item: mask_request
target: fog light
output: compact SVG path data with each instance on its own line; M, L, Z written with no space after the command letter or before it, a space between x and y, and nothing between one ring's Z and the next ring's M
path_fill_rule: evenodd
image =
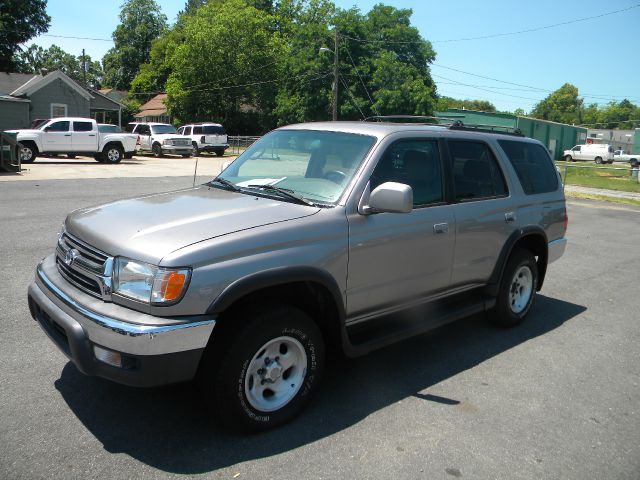
M111 351L100 347L94 344L94 352L96 359L107 364L111 365L115 367L122 368L122 357L119 352Z

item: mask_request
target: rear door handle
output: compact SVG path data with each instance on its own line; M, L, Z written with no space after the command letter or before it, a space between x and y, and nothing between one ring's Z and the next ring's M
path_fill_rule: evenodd
M439 234L443 234L448 232L449 228L448 223L441 223L437 224L434 224L433 229L434 229L434 233Z
M97 136L94 134L89 134L88 136L93 137Z
M64 136L71 136L71 134L64 134Z
M515 222L516 218L516 216L514 212L506 212L504 216L505 218L505 222L509 223L514 222Z

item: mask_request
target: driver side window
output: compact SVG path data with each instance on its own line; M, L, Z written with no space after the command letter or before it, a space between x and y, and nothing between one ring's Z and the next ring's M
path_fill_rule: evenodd
M396 182L406 184L412 187L413 193L413 206L418 207L438 203L444 201L442 169L437 141L433 140L405 140L394 143L387 149L378 163L371 177L370 184L371 191L381 184L387 182Z

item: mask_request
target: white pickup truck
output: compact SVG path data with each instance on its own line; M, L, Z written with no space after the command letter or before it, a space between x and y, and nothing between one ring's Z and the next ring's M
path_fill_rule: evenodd
M135 152L137 135L122 133L103 133L99 131L96 121L88 118L60 117L43 122L35 129L11 130L17 134L17 140L22 146L20 152L21 163L32 163L36 158L38 154L66 154L71 158L76 155L90 155L100 162L111 163L119 163L123 157L130 158Z
M615 150L614 153L614 162L622 162L629 163L633 167L638 167L640 163L640 154L625 154L623 150Z

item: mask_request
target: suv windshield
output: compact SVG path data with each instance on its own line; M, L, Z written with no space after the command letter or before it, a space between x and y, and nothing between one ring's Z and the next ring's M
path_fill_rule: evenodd
M327 204L333 204L337 202L356 170L375 141L375 137L345 133L304 130L277 130L263 137L252 145L220 174L221 178L242 188L260 185L270 185L285 189L303 198Z
M173 134L177 133L177 132L176 128L171 125L151 125L150 127L153 134Z

